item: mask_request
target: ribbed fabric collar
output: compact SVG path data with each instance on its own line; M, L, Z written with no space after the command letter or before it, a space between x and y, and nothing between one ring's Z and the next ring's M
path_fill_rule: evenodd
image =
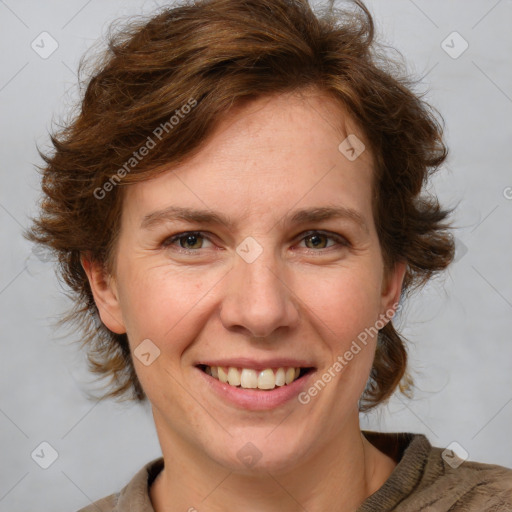
M373 512L377 510L384 512L394 509L401 501L409 496L419 484L422 478L432 447L429 441L423 434L401 433L385 433L362 431L366 438L381 451L398 461L397 465L385 483L374 493L367 498L358 508L356 512Z

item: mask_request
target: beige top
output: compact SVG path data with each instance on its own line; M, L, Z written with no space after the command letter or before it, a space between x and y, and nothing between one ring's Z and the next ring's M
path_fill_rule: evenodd
M380 450L396 460L398 464L385 483L362 503L356 512L512 512L512 470L501 466L465 461L457 467L452 458L446 457L450 464L442 458L443 449L432 447L427 438L423 434L400 433L383 433L362 431L366 438ZM149 487L164 466L163 458L158 458L145 465L120 492L108 496L82 509L77 512L154 512L149 495Z

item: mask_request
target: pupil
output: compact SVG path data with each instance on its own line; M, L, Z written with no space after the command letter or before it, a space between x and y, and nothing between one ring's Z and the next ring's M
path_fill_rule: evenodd
M322 237L318 235L312 235L309 237L310 241L314 247L318 247L318 246L322 245Z
M194 247L198 242L198 238L200 238L196 235L188 235L185 239L185 243L187 246L191 246Z

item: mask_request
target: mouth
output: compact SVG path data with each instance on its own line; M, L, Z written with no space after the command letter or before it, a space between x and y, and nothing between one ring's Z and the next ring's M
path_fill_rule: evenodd
M289 367L267 368L259 370L251 368L247 368L216 366L212 366L200 364L196 367L213 378L232 387L242 389L255 389L265 391L271 391L277 388L287 386L313 372L315 367Z

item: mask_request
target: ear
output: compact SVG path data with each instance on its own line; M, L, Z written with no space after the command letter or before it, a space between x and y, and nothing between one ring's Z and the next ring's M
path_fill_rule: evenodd
M398 308L398 306L402 290L402 286L407 267L406 261L398 261L392 270L387 270L383 282L381 300L381 317L385 317L390 320Z
M87 276L94 299L102 322L107 328L117 334L122 334L126 333L119 301L117 288L113 277L107 274L103 264L91 259L85 255L81 255L81 264Z

